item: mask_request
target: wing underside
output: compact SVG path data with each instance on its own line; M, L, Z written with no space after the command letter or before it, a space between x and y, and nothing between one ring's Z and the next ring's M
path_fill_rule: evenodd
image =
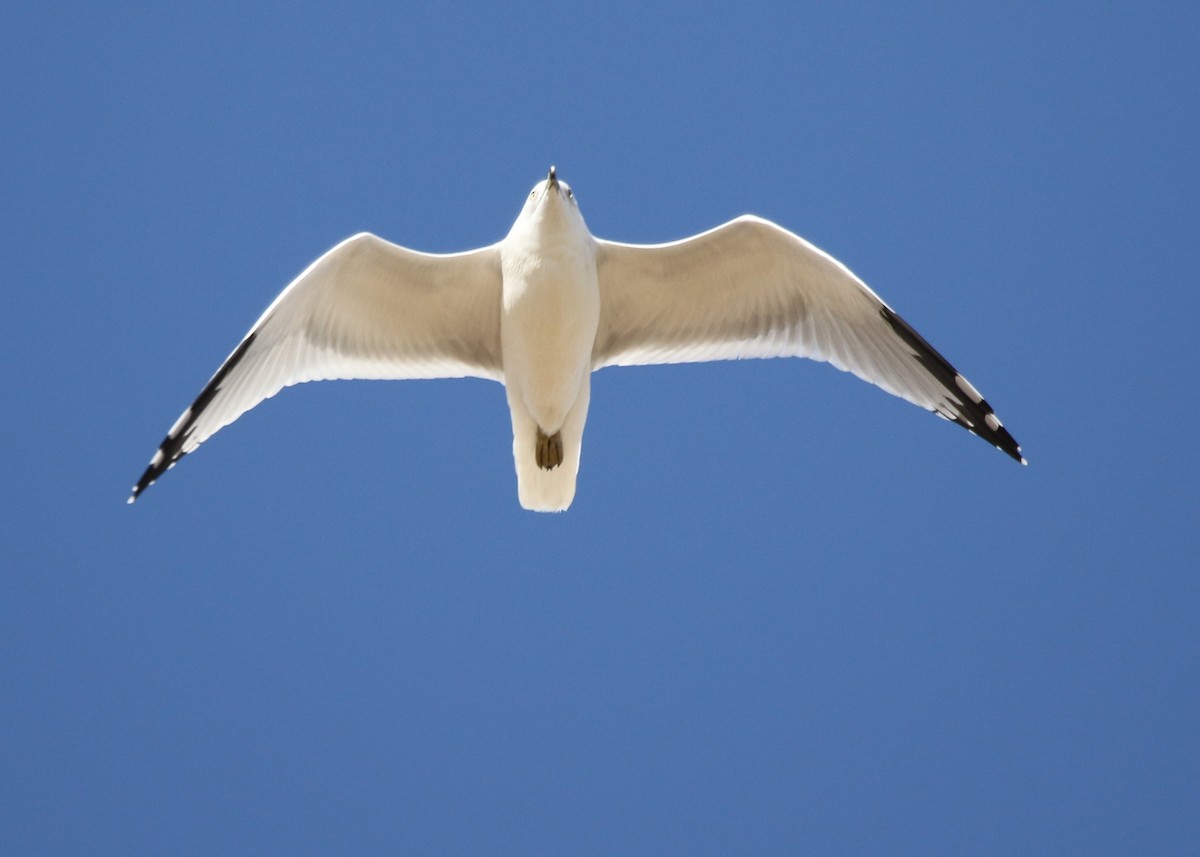
M343 241L316 261L280 294L170 429L130 496L130 503L180 459L237 417L287 386L314 380L347 379L401 379L463 377L502 378L499 326L501 279L497 248L445 255L416 253L365 233Z
M977 390L930 344L841 263L799 237L767 221L749 215L692 238L662 245L634 245L598 241L598 263L601 292L601 321L593 362L596 367L611 366L793 356L825 361L968 429L1022 463L1021 449Z

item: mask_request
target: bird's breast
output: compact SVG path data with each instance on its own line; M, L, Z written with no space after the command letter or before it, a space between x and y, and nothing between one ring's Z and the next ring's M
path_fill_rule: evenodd
M506 383L518 386L530 411L544 428L553 430L577 398L584 376L591 371L592 353L599 321L600 298L594 256L583 252L537 253L512 256L503 260L504 277L501 334Z

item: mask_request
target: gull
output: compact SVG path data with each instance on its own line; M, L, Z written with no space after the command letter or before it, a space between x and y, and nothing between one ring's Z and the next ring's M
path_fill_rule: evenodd
M586 226L574 193L551 166L547 178L534 185L508 235L494 245L459 253L431 254L410 250L365 232L346 239L317 259L279 294L171 428L128 498L130 504L181 458L244 413L289 385L327 379L400 379L478 377L502 382L510 409L519 502L526 510L566 511L574 497L593 371L605 367L793 356L827 362L965 428L1025 465L1019 446L978 391L953 366L842 263L788 230L761 218L746 214L698 235L665 244L636 245L595 238Z

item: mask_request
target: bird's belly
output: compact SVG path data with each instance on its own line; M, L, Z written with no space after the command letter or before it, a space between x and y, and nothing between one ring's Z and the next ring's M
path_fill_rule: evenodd
M505 383L516 388L531 416L548 432L557 431L566 415L576 402L584 379L591 370L592 355L599 318L599 295L594 272L588 277L576 271L564 272L542 271L517 284L505 284L506 299L501 322Z

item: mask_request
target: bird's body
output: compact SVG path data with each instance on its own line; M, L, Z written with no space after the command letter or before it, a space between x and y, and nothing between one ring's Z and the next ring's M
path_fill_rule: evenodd
M528 202L529 216L519 218L503 243L500 255L503 279L500 327L506 390L512 418L519 498L524 507L552 512L568 508L573 497L589 400L593 350L601 311L595 244L572 200L561 199L560 183L550 180L539 198L536 189Z
M333 378L424 378L478 376L505 384L512 420L519 499L524 508L559 512L572 504L590 395L590 373L604 366L801 355L831 363L971 430L1023 463L1019 447L972 385L843 265L790 232L757 217L745 216L697 236L663 245L629 245L597 239L587 230L572 191L552 170L533 190L508 235L498 245L444 256L414 252L365 233L346 240L315 261L272 304L172 428L133 491L130 502L187 453L254 405L292 383Z

